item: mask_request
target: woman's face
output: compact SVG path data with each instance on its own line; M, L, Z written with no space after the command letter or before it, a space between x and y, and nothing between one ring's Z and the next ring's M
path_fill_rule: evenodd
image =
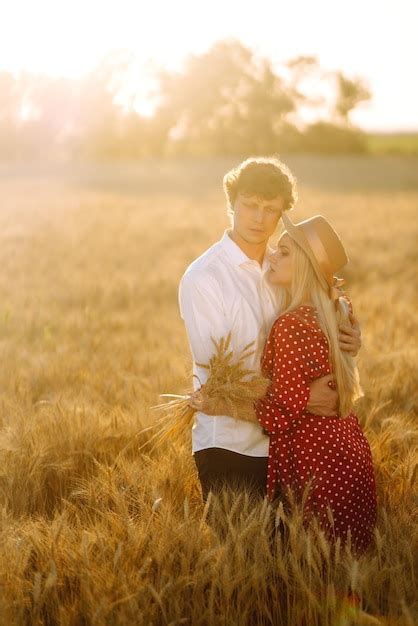
M288 289L290 289L292 280L292 270L294 249L294 245L292 240L288 234L284 231L278 242L276 251L269 256L270 264L269 279L272 284L279 285Z

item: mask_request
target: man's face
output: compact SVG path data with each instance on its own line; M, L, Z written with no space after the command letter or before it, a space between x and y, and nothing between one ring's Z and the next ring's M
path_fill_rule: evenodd
M273 233L274 233L284 207L284 200L282 196L277 196L269 200L259 196L252 195L248 195L238 192L233 208L233 231L249 244L266 244Z

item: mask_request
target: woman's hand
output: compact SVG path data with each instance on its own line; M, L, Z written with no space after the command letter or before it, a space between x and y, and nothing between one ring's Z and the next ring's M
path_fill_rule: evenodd
M233 417L240 420L258 423L257 417L254 408L253 401L249 400L242 401L233 415L231 412L231 406L225 400L217 399L216 400L207 396L205 390L205 385L202 385L202 387L196 391L190 394L188 402L190 407L209 416L226 416Z
M207 415L219 415L219 407L215 408L215 403L213 399L208 397L205 392L204 385L202 385L201 388L191 394L190 394L188 403L190 407L194 409Z

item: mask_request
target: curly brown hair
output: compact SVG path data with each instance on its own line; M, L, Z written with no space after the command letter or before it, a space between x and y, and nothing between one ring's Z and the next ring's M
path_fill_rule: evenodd
M223 188L227 197L228 203L228 214L232 211L238 192L248 195L255 195L269 200L277 196L281 196L284 200L284 210L288 210L294 207L297 200L296 179L293 175L288 167L276 156L270 157L250 157L226 173L223 179Z

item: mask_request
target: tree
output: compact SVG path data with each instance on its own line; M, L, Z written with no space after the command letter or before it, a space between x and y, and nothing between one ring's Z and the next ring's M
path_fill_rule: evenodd
M364 138L350 123L350 113L361 102L371 97L368 89L360 79L349 79L341 72L325 72L313 56L300 56L290 60L278 71L268 59L259 57L250 49L234 38L216 42L206 53L188 56L183 70L177 73L152 69L152 77L156 86L153 99L156 105L153 115L140 115L135 108L135 99L143 90L143 74L132 55L125 51L110 54L88 75L79 79L52 78L44 75L22 74L18 77L0 71L0 157L11 159L61 156L114 159L179 154L208 155L241 155L303 150L342 151L364 150ZM131 80L136 75L136 86Z
M251 151L261 152L273 150L279 126L285 115L295 107L292 96L285 89L281 79L274 73L269 61L256 59L253 52L234 39L216 43L206 54L189 57L183 72L176 74L161 73L160 78L161 101L155 115L156 119L165 119L169 141L176 146L177 151L210 154L232 154Z
M341 72L336 72L337 94L335 108L336 117L345 124L349 124L350 120L349 119L350 112L361 102L368 101L371 97L371 93L368 88L361 79L349 79Z

